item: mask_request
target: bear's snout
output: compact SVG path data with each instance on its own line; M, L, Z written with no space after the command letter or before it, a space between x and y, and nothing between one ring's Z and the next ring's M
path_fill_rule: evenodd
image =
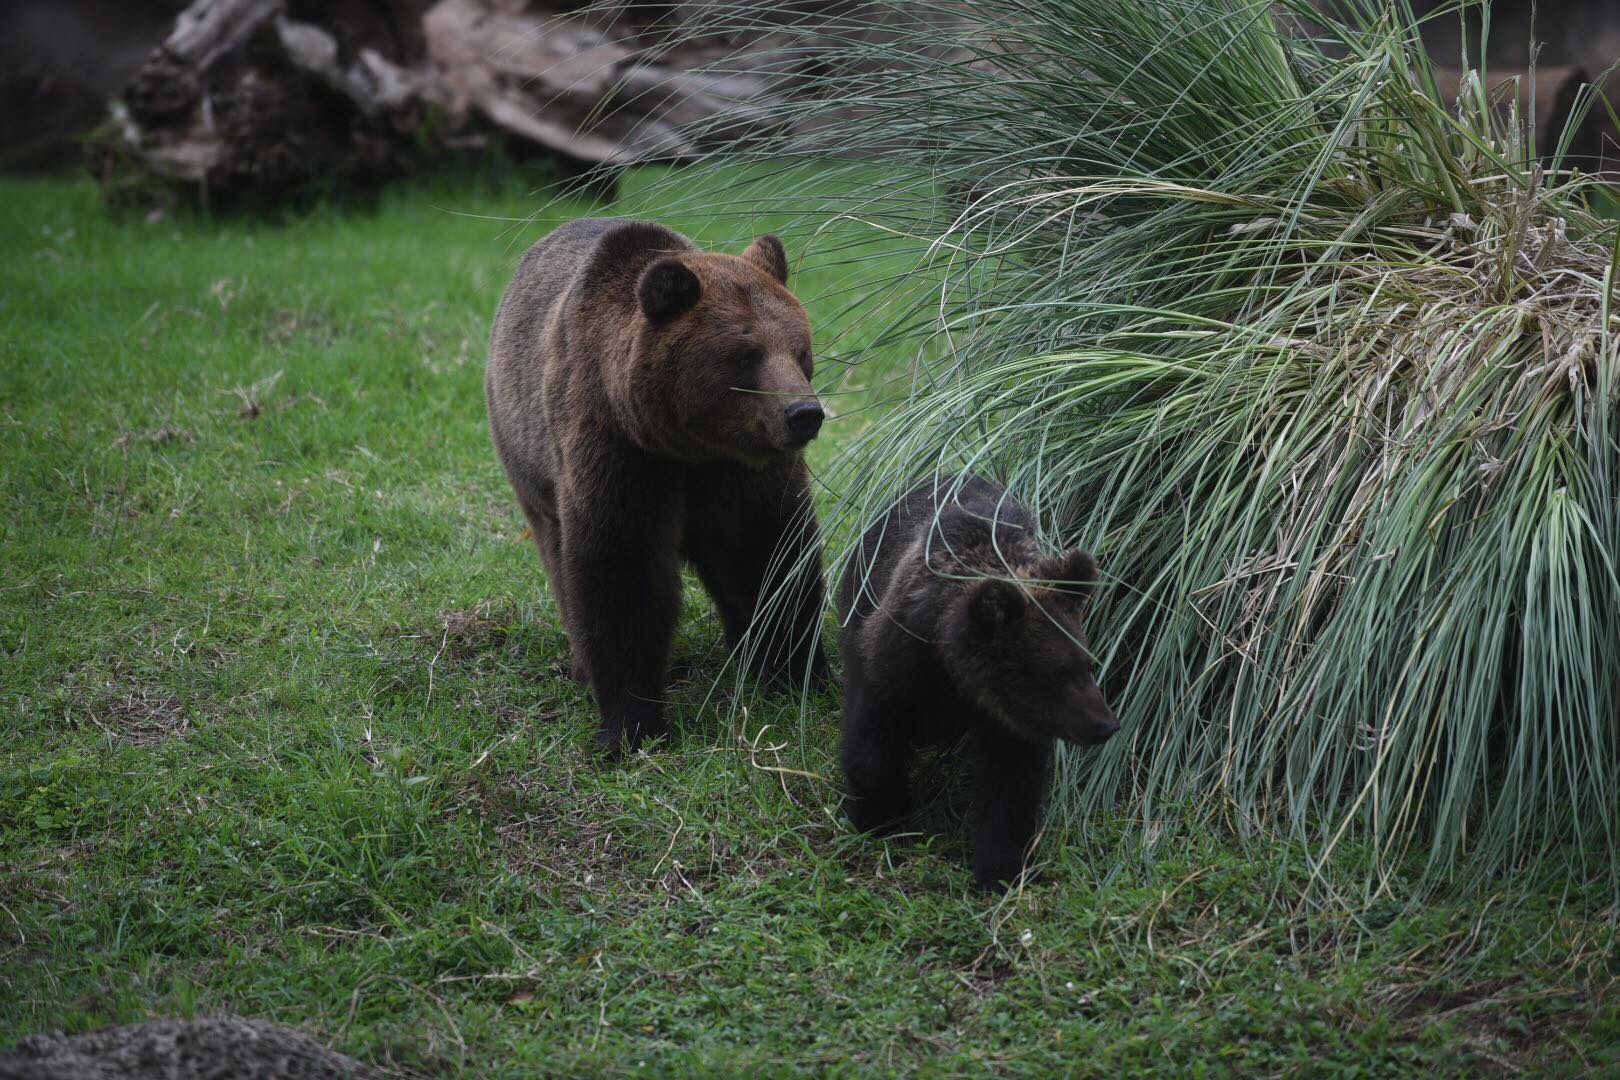
M1094 682L1080 693L1077 707L1059 737L1073 744L1083 746L1093 746L1103 744L1120 729L1120 723Z
M824 409L819 402L813 399L795 401L787 405L784 411L784 415L788 439L793 448L801 447L815 438L818 434L825 417Z
M1104 718L1094 718L1092 725L1092 732L1093 744L1100 744L1106 741L1119 730L1120 724L1110 709Z

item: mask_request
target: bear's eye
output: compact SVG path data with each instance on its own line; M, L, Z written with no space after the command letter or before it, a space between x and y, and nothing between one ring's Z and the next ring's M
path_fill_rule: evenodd
M751 345L740 348L732 354L731 362L734 367L744 370L751 369L759 363L763 356L763 352L759 347Z
M808 376L811 370L812 358L811 350L807 347L803 347L799 352L796 358L797 364Z

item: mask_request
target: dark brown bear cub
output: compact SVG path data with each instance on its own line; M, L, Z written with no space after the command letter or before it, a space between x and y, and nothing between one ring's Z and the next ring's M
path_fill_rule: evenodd
M975 773L973 867L976 884L985 889L1000 889L1019 875L1036 832L1055 738L1082 745L1101 744L1119 728L1095 680L1079 617L1080 589L1095 582L1093 556L1078 549L1051 556L1040 554L1033 517L997 484L972 476L962 483L942 480L913 490L867 531L842 580L839 597L846 687L841 755L851 821L862 831L882 831L911 810L905 772L912 749L970 734Z
M824 667L818 631L822 589L818 532L801 450L819 431L824 412L811 387L811 333L804 310L786 287L787 259L778 239L762 235L739 256L699 252L688 239L654 223L588 218L562 226L529 250L500 304L492 335L485 390L494 443L536 540L570 643L573 676L593 686L603 719L599 742L611 754L665 731L661 704L669 643L679 609L681 560L691 563L716 604L729 642L761 673L819 677Z

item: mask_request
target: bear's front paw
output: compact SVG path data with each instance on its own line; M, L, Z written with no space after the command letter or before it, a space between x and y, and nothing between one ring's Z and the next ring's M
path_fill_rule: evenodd
M909 799L902 796L849 796L846 800L846 811L852 824L858 831L879 834L892 832L910 812Z
M552 669L557 677L568 679L577 691L585 691L589 689L589 678L588 671L580 661L576 660L558 661Z

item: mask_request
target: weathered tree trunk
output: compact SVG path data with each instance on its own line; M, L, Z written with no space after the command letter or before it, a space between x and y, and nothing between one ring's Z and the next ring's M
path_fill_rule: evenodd
M771 101L788 76L783 70L712 78L691 69L736 49L736 42L681 37L678 10L666 5L623 5L616 11L576 3L528 4L520 0L442 0L424 14L418 0L195 0L130 83L114 112L121 130L104 157L109 177L157 178L208 191L256 190L272 194L317 176L361 177L397 171L422 149L422 134L431 130L435 148L463 149L491 130L559 157L576 168L688 157L705 148L689 141L698 122L723 110Z
M319 176L360 177L395 172L421 111L413 74L426 58L418 7L403 0L199 0L186 9L131 82L113 112L121 130L103 163L111 176L156 177L198 187L199 191L242 190L279 191Z

